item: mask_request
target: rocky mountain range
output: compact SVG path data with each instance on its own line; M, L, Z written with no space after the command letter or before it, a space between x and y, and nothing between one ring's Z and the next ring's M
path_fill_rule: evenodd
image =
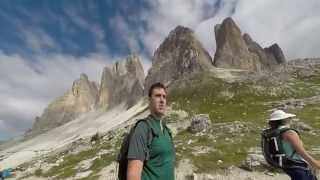
M196 38L192 30L186 27L178 26L174 30L170 32L168 36L155 52L152 58L152 65L145 80L145 90L148 90L152 83L157 82L161 82L168 85L173 81L183 78L195 72L204 71L209 70L213 66L212 59L207 51L203 47L199 41Z
M287 60L278 44L263 48L246 33L242 34L241 30L231 18L227 18L220 25L216 25L214 30L216 42L216 51L213 57L205 50L190 28L179 26L173 29L157 49L152 57L152 65L145 78L143 66L138 55L130 55L126 58L104 67L100 83L90 81L85 74L81 74L79 79L74 81L70 89L64 95L53 100L44 111L42 115L36 118L32 128L25 135L25 139L19 138L9 143L0 144L0 167L16 169L14 179L115 179L116 170L114 161L121 141L124 135L137 120L148 115L146 96L148 90L152 83L161 82L169 87L169 101L168 113L164 119L173 132L177 159L176 180L195 179L199 180L216 179L246 180L251 179L287 179L285 175L271 170L264 160L259 147L260 132L266 125L265 118L272 110L280 108L298 115L294 125L306 139L306 148L311 149L311 153L320 156L320 147L313 144L320 138L319 110L320 100L320 58Z
M161 82L168 86L174 81L189 77L198 72L204 72L215 68L236 69L259 73L273 70L277 66L286 62L285 56L280 48L276 43L264 49L246 33L242 35L240 29L231 18L226 18L222 23L215 26L216 51L213 59L207 51L206 51L191 29L185 27L179 26L170 32L168 36L159 46L152 57L152 65L145 78L143 67L141 61L137 55L130 55L124 60L115 62L113 65L105 67L99 85L89 81L86 75L82 74L80 80L76 80L73 84L72 89L67 92L64 96L58 98L51 103L49 105L41 116L36 118L32 128L26 134L26 136L35 135L59 126L68 122L74 119L83 113L100 109L107 110L122 104L129 108L145 95L153 82Z
M89 81L87 75L81 74L80 79L74 81L70 90L65 93L62 97L59 97L49 104L40 117L36 117L32 128L25 133L26 138L42 133L76 119L81 114L100 109L105 110L124 103L128 109L139 101L138 100L142 97L143 92L144 72L142 65L138 56L134 55L130 55L125 60L114 63L111 67L107 66L104 69L99 88L97 83Z
M143 67L138 56L134 55L128 56L126 60L115 62L111 67L107 66L104 68L99 87L94 83L89 81L87 76L82 73L80 80L76 80L73 84L72 89L63 96L56 99L46 109L41 117L36 117L34 125L25 135L38 134L59 126L76 118L79 114L84 113L101 108L106 110L114 107L122 103L126 104L128 108L134 105L143 95L143 91L147 91L153 82L161 82L169 86L173 81L191 76L195 73L209 70L215 67L222 68L239 69L256 72L269 71L273 69L278 65L287 62L280 47L276 43L267 48L263 48L257 43L247 34L242 35L240 29L231 18L227 18L221 24L215 26L215 32L217 48L213 59L197 39L191 29L185 27L179 26L170 32L168 36L161 44L152 57L152 65L145 78Z
M214 64L216 67L242 69L252 71L258 71L271 70L277 65L285 63L286 61L285 57L279 45L274 44L266 48L262 48L257 42L253 41L249 34L241 34L241 30L239 28L231 18L226 18L222 23L215 26L215 30L216 44L217 46L214 58Z
M112 67L108 67L108 66L104 68L101 80L98 97L97 98L97 107L110 108L125 102L128 108L132 106L142 97L143 89L144 78L145 78L143 67L140 60L138 56L134 55L131 55L124 61L117 62L112 65Z
M90 82L86 74L81 74L79 79L74 81L71 89L62 96L56 99L48 105L44 112L40 117L36 117L32 129L26 132L26 136L32 136L46 131L56 127L62 125L78 116L79 114L88 112L94 109L95 103L95 99L98 94L98 90L97 86L95 82Z

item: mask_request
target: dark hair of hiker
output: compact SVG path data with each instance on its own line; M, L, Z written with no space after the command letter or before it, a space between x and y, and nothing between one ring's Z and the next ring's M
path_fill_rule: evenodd
M152 84L150 88L149 87L148 96L151 97L152 96L153 90L158 88L163 89L166 91L166 87L164 86L165 85L159 82L157 83Z

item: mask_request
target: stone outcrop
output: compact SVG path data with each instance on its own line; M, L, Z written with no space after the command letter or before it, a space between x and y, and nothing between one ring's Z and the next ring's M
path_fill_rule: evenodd
M224 68L235 69L241 69L251 71L255 71L272 70L276 65L284 63L286 61L283 53L281 49L277 44L273 44L273 45L267 48L263 48L257 43L247 34L241 35L241 31L239 28L231 18L226 18L221 24L215 26L216 46L216 51L214 59L214 65L218 67Z
M244 33L243 38L246 44L249 51L250 52L257 55L258 58L261 64L259 70L262 70L269 69L273 66L277 64L276 62L277 61L269 60L269 56L265 53L265 51L259 44L252 40L252 39L249 34Z
M143 94L144 72L143 67L138 56L134 55L130 55L126 60L117 62L112 65L112 67L105 67L103 73L101 81L97 103L99 107L110 108L120 104L125 103L127 107L131 107L133 105L141 98Z
M72 88L63 95L63 96L56 99L52 102L49 105L44 111L44 112L40 117L36 117L35 122L31 130L25 133L27 136L37 134L51 129L59 126L68 122L72 120L82 113L88 112L94 109L96 99L98 91L97 86L94 82L90 82L86 74L81 74L80 79L73 82Z
M261 64L257 55L250 52L247 47L246 43L242 37L241 32L239 28L231 18L226 18L222 24L215 27L216 43L217 47L214 59L214 65L218 67L226 68L230 68L250 70L255 71L260 70Z
M73 82L72 88L63 95L63 96L56 99L46 108L41 116L36 118L32 128L25 133L26 138L27 137L42 133L49 130L62 125L74 119L82 113L85 113L98 108L102 108L105 109L114 107L122 103L128 108L136 104L143 94L144 72L142 65L138 57L134 55L130 55L126 60L114 63L111 68L105 66L101 80L100 88L98 89L95 82L90 82L86 74L81 74L80 79Z
M189 128L189 130L193 133L195 133L205 131L208 129L211 121L208 114L198 114L193 117L192 116L191 125Z
M174 29L155 52L152 58L152 66L149 71L145 81L145 94L147 94L148 89L153 83L157 82L161 82L167 85L171 82L175 80L183 78L185 76L198 71L203 71L207 70L212 67L212 60L208 52L204 49L199 41L195 37L193 31L185 27L179 26Z
M282 69L282 72L285 72L294 75L295 77L304 78L309 77L320 74L320 58L306 58L302 59L294 59L287 62L286 61L285 68Z
M278 44L272 44L274 45L269 46L271 47L265 48L265 50L270 59L278 63L279 64L285 63L286 61L285 57L281 49Z

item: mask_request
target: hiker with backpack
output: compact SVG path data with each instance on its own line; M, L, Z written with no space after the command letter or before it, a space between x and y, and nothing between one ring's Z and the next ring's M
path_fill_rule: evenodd
M320 169L320 161L316 160L310 155L306 151L302 141L297 130L290 128L289 121L296 115L285 112L281 110L275 110L270 116L268 121L270 128L263 130L262 135L262 148L264 156L267 162L272 166L277 168L281 168L287 175L291 177L291 180L317 180L316 176L312 172L312 168Z
M119 166L118 175L118 180L174 180L174 172L175 152L170 129L165 124L162 119L166 110L166 99L167 95L166 88L162 83L155 83L150 87L148 95L149 97L149 105L150 115L143 119L138 121L130 131L123 141L120 150L118 157Z

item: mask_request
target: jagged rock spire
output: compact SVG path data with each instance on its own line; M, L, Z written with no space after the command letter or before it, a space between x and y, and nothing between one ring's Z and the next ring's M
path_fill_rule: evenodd
M145 83L145 95L152 83L161 82L165 84L168 84L173 81L182 78L187 75L198 71L202 71L207 70L212 67L212 60L209 54L202 46L200 42L196 39L194 34L192 30L186 27L178 26L174 30L170 32L168 36L155 52L152 58L152 66L148 73Z
M222 23L215 26L216 46L217 46L215 55L214 60L214 65L218 67L227 68L243 69L245 70L254 71L269 70L281 63L285 62L285 58L279 46L275 44L268 48L263 49L259 44L252 40L249 34L241 35L241 30L232 19L233 18L227 17Z

